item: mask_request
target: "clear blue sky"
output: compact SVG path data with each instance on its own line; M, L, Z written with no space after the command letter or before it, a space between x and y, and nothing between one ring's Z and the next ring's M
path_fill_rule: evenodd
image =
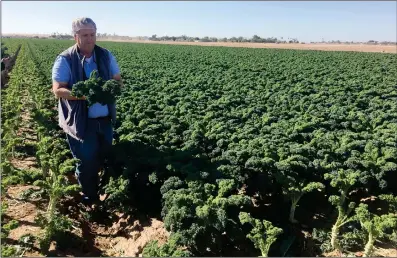
M150 36L154 34L161 36L179 36L184 34L190 36L229 37L236 36L251 37L256 34L262 37L272 37L297 38L302 41L340 40L356 41L379 40L396 41L397 26L396 15L397 9L395 1L382 2L368 1L356 1L348 2L340 1L330 2L326 1L310 2L261 2L257 1L249 2L242 1L230 2L161 2L157 1L149 2L122 1L118 2L84 2L80 1L68 2L24 2L20 1L10 2L2 1L1 17L2 33L39 33L47 34L55 32L64 33L71 33L71 23L73 19L82 16L91 17L97 24L99 33L114 33L127 36Z

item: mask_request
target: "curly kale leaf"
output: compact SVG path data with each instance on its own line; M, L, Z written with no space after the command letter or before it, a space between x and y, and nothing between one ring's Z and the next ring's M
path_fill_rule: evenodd
M98 72L95 70L90 74L90 78L84 81L80 81L73 85L72 90L72 96L80 98L85 96L87 100L88 106L92 106L95 103L99 103L103 105L115 103L116 99L121 93L121 86L117 81L113 79L106 81L102 79L102 78L98 76Z

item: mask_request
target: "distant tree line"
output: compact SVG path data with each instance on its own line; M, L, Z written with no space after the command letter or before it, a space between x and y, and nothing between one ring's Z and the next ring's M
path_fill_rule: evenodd
M256 35L250 38L242 37L243 36L237 37L233 37L229 38L225 37L221 38L214 37L210 37L206 36L201 38L199 37L190 37L185 35L179 36L165 36L159 37L155 34L150 37L146 39L153 41L171 41L194 42L236 42L243 43L247 42L260 43L299 43L298 39L293 38L286 40L282 38L279 39L274 37L262 38L260 36Z
M56 39L73 39L73 36L68 34L52 33L49 37L49 38ZM34 37L37 38L38 38L38 36Z
M378 44L381 45L392 45L397 44L396 42L386 41L379 41L371 40L365 43L369 44L378 45Z
M328 41L324 41L324 40L320 42L309 42L312 43L317 43L334 44L359 44L376 45L397 45L397 42L389 41L380 41L370 40L366 42L362 42L346 41L334 40Z
M180 36L165 36L159 37L155 34L149 37L147 36L132 37L126 36L121 36L114 33L113 34L107 33L97 33L97 38L103 38L131 40L134 39L154 41L166 41L189 42L222 42L245 43L277 43L275 44L284 43L299 43L304 44L304 43L295 38L289 38L285 39L282 37L278 38L272 37L263 38L257 35L255 35L250 38L242 37L243 36L229 38L225 37L220 38L207 36L203 37L193 37L184 35ZM307 43L318 44L320 43L325 44L358 44L381 45L397 45L397 42L389 41L382 41L370 40L366 42L344 41L337 40L333 40L325 41L324 39L321 41L312 41ZM47 38L60 39L73 39L73 36L68 34L53 33ZM34 36L34 38L39 38L38 36Z
M225 37L221 38L211 37L206 36L201 38L199 37L190 37L185 35L179 36L165 36L159 37L155 34L150 37L139 37L140 39L144 39L152 41L171 41L194 42L233 42L244 43L248 42L253 43L300 43L304 44L304 42L300 42L297 38L290 38L284 39L282 36L281 38L271 37L263 38L257 35L255 35L250 38L242 37L243 36L237 37L231 37L229 38ZM322 40L321 42L309 42L312 43L341 44L361 44L384 45L396 45L397 42L385 41L380 41L370 40L366 42L342 41L338 40L334 40L326 41Z

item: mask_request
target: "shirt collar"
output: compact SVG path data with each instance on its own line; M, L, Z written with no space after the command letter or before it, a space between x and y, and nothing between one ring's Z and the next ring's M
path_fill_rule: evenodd
M77 53L77 54L80 60L82 60L84 56L80 54L80 51L78 46L76 43ZM96 57L94 49L91 56L92 58L93 56L93 60L96 64Z

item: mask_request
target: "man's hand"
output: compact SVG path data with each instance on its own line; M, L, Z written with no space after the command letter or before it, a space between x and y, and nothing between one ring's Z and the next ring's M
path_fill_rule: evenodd
M84 96L80 98L73 97L71 94L71 91L68 89L67 88L68 83L62 82L53 81L53 84L52 89L54 94L56 98L61 98L71 100L86 100L86 97Z
M121 75L119 74L115 74L113 77L114 80L118 81L121 87L125 86L124 85L121 79Z

